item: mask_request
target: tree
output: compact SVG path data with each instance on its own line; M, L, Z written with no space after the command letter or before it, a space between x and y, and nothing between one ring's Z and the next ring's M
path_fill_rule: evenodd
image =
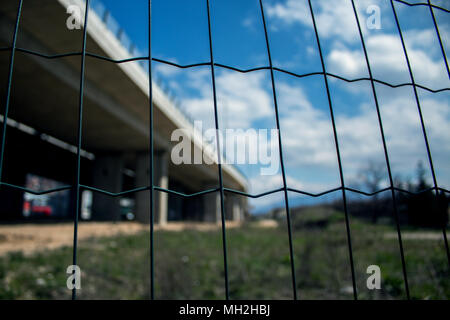
M436 195L434 190L430 190L431 186L426 182L426 168L421 160L417 164L416 175L417 173L417 183L410 188L410 191L415 193L408 195L405 199L408 212L408 224L420 227L439 228L448 223L448 199L444 192Z
M378 191L382 182L386 175L385 164L382 162L377 162L373 160L369 160L368 164L359 170L358 177L361 181L368 189L372 193Z
M386 176L386 168L384 162L377 162L373 160L369 160L366 166L365 166L359 170L358 176L362 183L366 186L370 193L373 193L381 189L381 184ZM372 223L376 223L379 217L381 207L379 203L379 194L374 194L372 199L370 207L371 213L371 217Z

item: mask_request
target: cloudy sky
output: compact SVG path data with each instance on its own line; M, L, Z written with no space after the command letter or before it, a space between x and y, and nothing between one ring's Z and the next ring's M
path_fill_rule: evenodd
M340 182L333 131L323 76L319 75L299 78L279 72L275 72L281 131L288 186L311 192L319 192L339 186ZM334 78L329 78L330 89L346 184L367 191L367 187L358 182L358 174L370 161L384 164L384 153L372 90L369 81L348 83ZM209 61L208 29L205 0L153 0L152 56L181 64L190 64ZM244 69L269 66L260 9L258 0L211 0L211 6L215 62ZM429 182L431 175L417 105L412 86L393 88L377 83L376 87L393 175L403 180L415 179L418 161L425 163ZM298 74L322 71L309 7L307 0L263 0L274 66ZM249 129L276 128L274 104L269 70L264 70L244 74L217 67L216 71L220 128ZM369 77L356 22L350 0L312 0L327 71L349 79ZM392 84L411 82L390 2L386 0L358 0L356 4L374 77ZM401 24L416 83L436 90L450 87L449 79L429 10L425 6L410 7L397 2L395 6ZM180 69L154 62L154 72L179 100L183 109L195 119L204 121L204 127L214 126L211 75L209 67ZM435 94L419 88L418 92L439 186L450 188L450 90L445 90ZM147 54L147 1L120 2L104 1L116 19L143 54ZM239 165L250 181L250 192L254 194L282 187L281 170L276 176L261 176L259 165ZM450 52L450 13L434 10L446 52ZM366 23L371 14L366 11L373 4L380 8L380 29L367 29ZM279 197L270 197L253 202L256 209L278 204ZM449 1L433 1L436 3L450 8ZM388 186L387 173L381 186Z

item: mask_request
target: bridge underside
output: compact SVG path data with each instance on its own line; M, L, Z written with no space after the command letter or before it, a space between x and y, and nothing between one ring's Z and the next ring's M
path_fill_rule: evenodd
M64 184L73 185L76 180L76 155L68 149L77 144L81 56L77 55L63 58L50 59L26 53L19 50L15 55L9 112L7 118L15 120L7 127L2 182L25 187L27 174L46 177ZM137 62L124 63L125 67L112 62L86 57L86 64L82 127L82 147L91 157L82 157L81 170L81 184L115 193L149 185L149 106L148 93L131 79L127 72L136 70ZM170 134L177 126L164 104L166 100L158 87L154 87L159 101L154 101L154 184L162 188L182 192L187 194L218 187L217 165L174 165L170 160L171 141ZM82 30L71 31L64 27L67 16L64 8L56 1L28 0L24 4L17 43L17 47L49 55L81 51ZM219 192L192 198L185 198L155 190L155 220L162 223L168 220L194 220L217 221L220 216ZM94 192L91 209L93 220L119 220L122 214L121 199ZM16 219L22 217L24 201L23 192L3 185L0 189L1 218ZM5 1L0 10L0 48L11 47L17 1ZM134 200L134 213L137 219L143 222L149 222L150 207L150 191L146 190L124 196ZM10 50L2 50L0 54L0 84L2 116L4 112L10 55ZM242 219L246 200L231 194L226 195L227 218ZM233 171L225 170L223 179L226 187L243 191L244 185L233 176ZM104 56L109 55L92 37L88 36L87 51Z
M36 191L42 191L61 186L73 185L76 175L76 154L72 151L50 142L38 131L26 131L14 122L7 127L7 142L5 148L4 167L2 181L12 185L26 187ZM149 153L145 152L130 153L110 152L98 152L93 159L92 154L81 158L81 184L116 193L149 185ZM154 191L154 206L155 222L162 224L171 221L197 221L220 222L220 198L218 192L192 197L185 197L160 191ZM118 221L126 218L125 214L131 212L139 222L149 223L150 213L150 190L144 190L118 197L114 197L97 192L92 192L92 201L88 205L89 216L84 217L82 205L82 218L99 221ZM3 184L0 188L0 221L17 221L34 218L24 216L25 192ZM169 164L168 153L158 149L154 154L155 185L186 194L191 194L198 191L169 173ZM73 218L74 189L33 197L48 200L49 195L66 195L67 206L56 208L48 218L55 220ZM237 196L226 193L225 200L225 209L226 219L238 221L244 218L244 200ZM51 185L45 182L30 183L30 177L37 177L53 181L57 184ZM216 183L212 182L203 186L204 190L218 187ZM129 208L122 205L122 199L132 200ZM134 166L128 165L134 162Z

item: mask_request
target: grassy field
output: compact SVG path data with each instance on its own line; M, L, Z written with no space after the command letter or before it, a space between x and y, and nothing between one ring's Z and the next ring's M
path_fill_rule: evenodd
M155 233L155 293L157 299L224 299L224 274L221 235L220 230L204 232L188 230L180 232L159 231ZM261 228L250 225L227 231L230 294L232 299L292 299L291 272L286 229L283 222L279 228ZM79 299L149 299L149 235L147 231L134 235L122 235L106 238L94 238L80 242L78 256L78 264L83 271ZM345 226L341 216L337 216L324 225L317 227L296 222L293 240L298 293L300 299L352 299L352 284ZM386 234L395 232L394 228L384 225L371 225L352 218L351 224L353 247L358 294L361 299L405 299L404 284L397 239L386 238ZM66 287L66 269L72 260L72 248L65 247L56 250L39 252L29 256L18 253L11 253L0 258L0 299L70 299L70 292ZM450 299L450 281L449 270L442 240L407 239L404 243L408 276L412 299ZM366 267L373 264L380 265L382 278L381 290L368 290L366 286Z

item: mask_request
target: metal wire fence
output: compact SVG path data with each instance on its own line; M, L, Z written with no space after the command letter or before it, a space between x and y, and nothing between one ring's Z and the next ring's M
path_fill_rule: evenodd
M412 7L423 6L429 9L449 80L450 76L448 61L435 15L436 9L448 15L450 10L434 4L429 0L425 2L413 3L401 0L389 0L408 69L410 82L395 84L374 78L364 36L354 0L350 0L355 18L369 76L351 79L327 71L316 19L311 0L307 0L312 20L313 28L321 64L321 71L300 74L276 67L272 64L271 48L263 2L259 0L260 16L264 29L265 44L269 65L248 69L241 69L215 62L210 0L205 0L208 21L209 61L186 65L181 65L174 62L152 57L151 40L152 13L151 0L148 1L149 32L148 47L148 56L138 56L126 59L117 60L91 53L86 50L87 28L89 22L90 0L85 0L82 48L81 52L69 52L61 54L50 55L18 47L17 37L24 0L19 0L11 46L0 49L2 51L10 51L10 58L0 154L0 186L39 195L72 189L75 195L75 206L73 214L74 235L73 240L73 264L77 265L78 223L81 190L89 190L113 197L119 197L146 190L150 192L150 240L150 297L155 300L154 271L154 191L173 194L182 197L195 197L217 192L220 194L220 202L225 298L230 299L225 212L225 192L252 198L260 198L276 193L282 192L284 196L284 206L286 211L292 290L292 296L295 300L302 296L298 292L296 279L290 208L288 193L291 192L315 198L338 191L342 191L343 207L345 218L346 233L354 300L358 299L348 207L347 193L351 192L367 196L373 196L388 190L391 194L406 296L410 299L408 275L398 214L398 200L395 192L411 194L433 191L436 198L440 193L448 194L449 190L438 185L420 100L417 88L433 93L450 91L450 88L433 89L416 83L404 37L404 33L399 21L396 5L404 5ZM160 63L183 69L205 66L210 67L213 98L215 130L219 130L217 98L216 68L226 69L242 73L248 73L260 70L270 70L271 85L277 129L281 131L275 76L275 71L299 78L306 78L319 75L323 77L330 114L341 186L318 193L314 193L289 187L286 177L285 164L283 158L283 149L282 134L278 135L279 155L281 163L282 187L257 194L252 194L225 187L223 182L220 138L216 136L219 187L188 194L159 187L154 184L153 135L153 75L151 62ZM43 191L38 191L1 181L2 176L9 109L15 57L16 51L49 59L57 59L70 56L81 56L81 67L79 88L76 179L74 184ZM135 61L148 62L149 98L149 126L150 174L149 185L116 193L80 184L80 169L85 72L85 60L87 56L117 64ZM370 81L373 100L375 104L378 122L389 179L389 186L373 192L367 192L346 186L344 178L340 147L336 125L334 108L329 83L330 78L338 79L348 83ZM425 190L414 192L395 186L380 108L376 83L393 88L411 87L413 90L432 176L433 185ZM450 268L450 254L445 224L442 224L442 231L449 268ZM77 288L72 290L72 300L77 298ZM130 52L136 52L129 43Z

